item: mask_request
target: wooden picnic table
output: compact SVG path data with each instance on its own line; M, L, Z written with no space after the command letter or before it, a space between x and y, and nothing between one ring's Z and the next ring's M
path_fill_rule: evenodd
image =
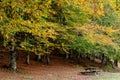
M85 68L85 72L91 74L97 74L101 71L93 67L88 67L90 68Z

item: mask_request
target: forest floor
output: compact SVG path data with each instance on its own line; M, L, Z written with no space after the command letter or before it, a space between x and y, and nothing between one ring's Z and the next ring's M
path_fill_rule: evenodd
M34 55L30 55L32 56L30 60L30 65L25 64L25 56L24 54L20 55L20 59L17 61L18 71L17 73L14 73L10 71L7 67L9 63L8 53L6 52L3 58L0 59L0 80L120 80L120 73L115 73L103 72L103 71L98 75L81 75L80 72L83 72L86 67L95 67L99 69L100 71L102 67L99 63L94 63L88 60L83 59L78 62L74 62L73 60L66 60L62 57L60 57L56 56L51 58L51 62L50 65L47 65L44 63L39 62L35 61L35 57Z

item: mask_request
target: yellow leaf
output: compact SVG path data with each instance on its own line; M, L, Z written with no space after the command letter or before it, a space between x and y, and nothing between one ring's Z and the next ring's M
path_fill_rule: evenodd
M4 17L0 16L0 20L4 19L2 18Z
M5 35L6 39L10 38L9 37L7 32Z

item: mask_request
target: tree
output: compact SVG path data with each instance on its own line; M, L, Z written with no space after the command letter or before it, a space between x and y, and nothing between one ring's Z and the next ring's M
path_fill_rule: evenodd
M10 45L13 49L11 53L12 57L13 56L10 61L11 65L14 65L13 71L17 69L16 64L15 53L15 49L21 50L25 50L27 55L27 64L30 64L29 60L30 56L31 51L32 52L39 56L38 58L43 55L47 56L47 62L48 64L50 60L49 56L55 48L56 49L62 52L60 53L66 54L66 59L70 53L75 54L71 52L73 51L73 50L78 52L78 54L85 55L83 54L90 55L97 55L101 52L103 53L105 57L111 59L118 60L118 58L114 56L113 58L114 53L116 56L119 55L119 39L120 41L119 34L119 20L117 17L120 15L116 8L120 4L113 4L111 3L118 2L118 0L106 0L104 3L104 0L51 0L26 0L28 1L22 0L18 1L14 0L2 0L0 3L0 30L1 34L0 37L3 37L4 43L3 41L3 46L7 47L8 42L12 42ZM117 52L113 53L115 49ZM110 48L111 50L108 49Z

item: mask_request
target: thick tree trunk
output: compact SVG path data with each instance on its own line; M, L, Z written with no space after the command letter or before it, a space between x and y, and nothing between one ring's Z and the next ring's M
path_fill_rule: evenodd
M30 55L31 54L27 53L26 62L28 64L30 64Z
M15 47L16 46L12 46L12 48L9 54L10 62L9 66L11 70L15 72L17 68L16 64L17 66L16 60Z

